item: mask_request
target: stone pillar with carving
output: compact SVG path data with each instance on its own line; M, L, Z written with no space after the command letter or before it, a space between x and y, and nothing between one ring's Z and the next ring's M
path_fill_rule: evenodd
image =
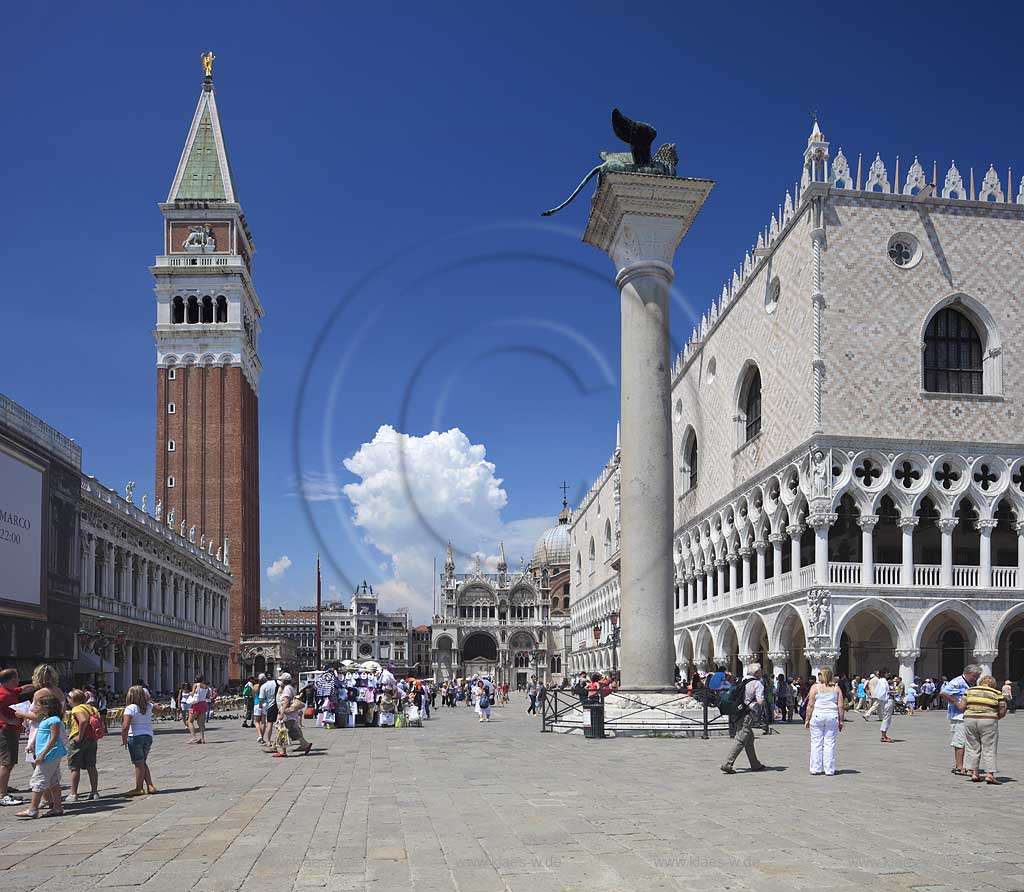
M941 556L940 585L944 587L953 587L953 555L952 534L958 523L958 518L940 518L936 523L941 533Z
M1017 532L1018 538L1017 542L1018 548L1018 560L1016 580L1016 589L1024 589L1024 521L1013 524L1013 528Z
M675 251L714 184L706 180L623 172L601 173L583 241L608 253L615 266L621 313L621 487L621 634L622 688L638 691L674 693L673 600L672 596L673 474L670 409L671 386L670 377L669 289L674 277L672 262Z
M727 554L727 560L729 568L728 572L729 586L729 592L734 604L738 602L738 596L737 589L738 577L737 568L740 560L740 556L736 551L732 551Z
M805 655L811 666L811 673L812 677L816 677L819 672L824 668L828 668L835 672L837 661L840 655L840 650L829 645L823 646L816 645L812 647L810 643L805 651Z
M744 676L750 675L753 665L758 662L758 655L753 653L745 653L737 655L742 667L742 672ZM761 668L764 669L763 665Z
M766 654L767 658L771 663L771 677L773 681L781 674L788 677L787 667L788 668L789 651L783 650L781 651L773 651Z
M909 689L914 682L916 661L920 656L920 650L916 649L896 649L894 654L899 664L899 675L905 687Z
M905 587L914 585L915 578L913 548L913 533L919 522L919 518L915 516L902 516L898 522L902 535L902 558L900 584Z
M815 531L815 584L820 585L827 585L829 581L828 540L830 527L836 522L838 515L832 512L818 512L809 516L809 523Z
M783 548L786 537L780 533L773 533L767 538L773 547L773 578L775 581L774 592L775 596L781 593L781 584L783 560Z
M716 586L715 591L718 596L724 596L726 589L725 583L726 581L726 570L727 564L726 560L720 558L715 561L716 573Z
M757 600L765 598L766 553L769 544L764 540L758 540L754 542L754 547L756 554L757 580Z
M799 573L801 565L801 539L806 527L802 524L790 524L786 529L790 537L791 565L791 590L795 590L799 588Z
M751 591L752 569L751 565L754 552L753 548L748 546L739 549L739 556L742 561L742 582L743 594L742 601L747 602L754 600Z
M999 653L994 650L974 650L972 654L972 661L980 667L983 675L991 675L993 664Z
M982 588L990 588L992 584L992 564L991 541L992 533L999 522L995 519L980 519L974 523L980 534L979 544L980 548L979 575L978 585Z
M880 519L878 515L861 515L857 521L861 529L862 541L861 585L874 585L874 567L873 534L874 529Z

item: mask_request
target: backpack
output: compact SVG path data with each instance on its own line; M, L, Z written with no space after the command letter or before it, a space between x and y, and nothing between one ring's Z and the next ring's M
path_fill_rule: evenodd
M489 708L490 704L488 697L487 698L486 694L479 698L479 705L480 709L485 709Z
M105 736L106 730L105 722L97 712L90 712L87 722L81 723L80 729L80 733L85 740L93 740L97 741Z
M743 701L747 683L755 679L745 677L730 688L720 693L718 699L718 706L720 714L736 718L746 715L750 710L750 705Z

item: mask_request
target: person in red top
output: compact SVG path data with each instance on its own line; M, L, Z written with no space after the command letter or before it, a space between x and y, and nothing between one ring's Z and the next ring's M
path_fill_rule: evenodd
M8 790L10 776L13 768L19 759L19 740L22 729L21 719L11 708L14 704L30 699L36 689L34 685L19 686L19 675L17 669L8 669L0 672L0 805L23 805L24 801L11 795Z

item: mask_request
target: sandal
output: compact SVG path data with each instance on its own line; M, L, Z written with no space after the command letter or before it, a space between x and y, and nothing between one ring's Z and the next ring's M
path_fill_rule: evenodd
M952 775L964 776L968 776L969 772L967 770L955 768L951 770Z
M985 777L985 783L993 785L1000 785L1003 783L994 777Z
M39 817L39 813L37 810L27 809L21 812L15 813L15 817L22 818L30 819L34 819Z
M977 783L982 781L981 777L976 775L972 775L970 778L971 783L972 782L976 782Z

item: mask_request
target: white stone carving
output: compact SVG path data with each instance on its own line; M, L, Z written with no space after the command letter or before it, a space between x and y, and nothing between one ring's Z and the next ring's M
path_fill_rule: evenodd
M921 191L928 185L924 170L915 155L915 159L908 172L906 182L903 190L903 194L908 195L916 194L916 191Z
M865 186L865 191L874 191L876 186L880 187L880 191L886 194L891 193L891 189L885 165L880 156L880 154L876 154L876 158L872 163L869 169L868 176Z
M999 177L993 165L990 164L990 167L982 181L981 189L978 195L978 200L983 201L987 201L994 198L997 203L1004 203L1004 195Z
M792 197L789 191L787 190L785 198L783 217L783 223L786 224L792 219L794 212L794 207Z
M182 248L188 253L213 253L216 249L216 241L210 226L206 224L190 226L190 232L182 244Z
M808 620L810 638L825 638L831 636L831 623L832 613L831 592L827 589L813 589L808 592L807 600Z
M1024 176L1022 176L1019 186L1019 188L1016 200L1016 204L1024 204Z
M840 188L849 189L853 188L853 181L850 174L849 164L847 159L840 148L832 164L832 172L831 183L834 188Z
M778 236L780 229L778 221L773 213L771 219L769 229L769 235L768 240L770 244L774 243Z
M959 199L963 200L967 198L967 194L964 186L962 177L954 162L951 162L951 166L946 175L944 185L942 192L942 197L948 199L954 196Z
M159 523L162 519L162 513L163 511L162 500L158 499L155 506L154 511L154 519Z

